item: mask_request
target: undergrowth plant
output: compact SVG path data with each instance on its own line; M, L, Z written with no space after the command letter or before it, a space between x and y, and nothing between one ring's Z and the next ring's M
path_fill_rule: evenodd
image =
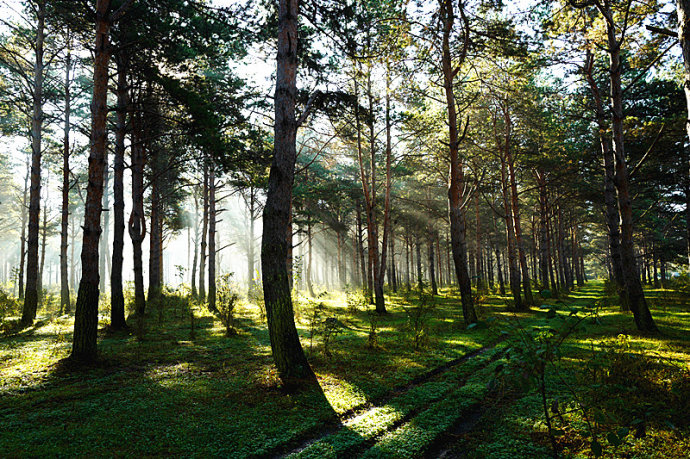
M265 303L262 284L260 279L255 278L248 290L247 294L247 298L248 302L258 307L260 320L262 323L266 321L266 312Z
M596 306L583 309L570 307L559 313L556 307L544 305L546 319L550 321L550 327L526 327L517 316L502 323L500 333L510 338L511 342L504 355L509 364L497 366L495 378L490 384L493 388L509 386L524 392L534 387L539 394L552 451L553 458L560 456L556 437L562 435L563 431L554 425L554 415L559 415L558 401L549 404L550 381L549 372L559 375L557 364L562 356L562 345L567 338L581 327L586 319L596 317ZM579 410L587 428L586 436L591 437L590 450L596 456L601 455L603 450L598 433L590 419L591 407L587 405L564 379L560 378L562 383L569 389L571 397L574 401L574 409ZM490 318L489 323L498 319Z
M411 306L402 305L407 317L408 321L407 325L415 350L417 350L428 341L429 335L429 320L432 313L436 306L436 302L432 295L421 292L418 301Z
M235 290L231 282L233 273L227 273L220 276L217 288L217 297L216 304L218 311L218 316L225 328L225 332L226 336L238 335L235 325L235 320L236 308L239 302L239 295Z
M350 314L355 314L366 307L367 301L363 291L359 289L355 289L353 290L347 290L346 295L346 299L347 309Z

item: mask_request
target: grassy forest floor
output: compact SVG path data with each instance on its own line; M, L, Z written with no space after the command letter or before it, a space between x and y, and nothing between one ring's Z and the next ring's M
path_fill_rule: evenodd
M293 455L304 457L545 457L551 455L552 445L544 412L544 392L554 441L562 456L655 457L686 457L690 447L690 297L672 290L650 289L646 292L661 332L657 337L637 334L631 316L621 312L600 281L593 281L562 299L541 299L531 312L517 314L507 311L505 298L493 294L480 298L481 325L467 329L462 323L458 295L446 289L433 299L414 293L388 296L389 314L380 317L369 314L355 295L324 294L316 300L301 298L296 314L302 341L323 390L288 394L282 391L272 363L268 335L257 307L242 303L236 313L236 335L227 337L222 323L199 306L173 297L148 316L143 333L100 334L101 361L96 367L76 369L59 362L70 353L72 318L44 316L33 328L0 339L0 457L49 456L187 456L270 457Z

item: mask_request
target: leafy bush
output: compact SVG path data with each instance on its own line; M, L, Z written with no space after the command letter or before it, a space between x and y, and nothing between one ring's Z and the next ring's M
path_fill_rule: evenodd
M363 291L359 289L356 289L351 291L347 291L346 296L347 309L349 313L354 314L358 312L362 309L366 308L367 304L367 300L365 296Z
M239 300L239 296L234 289L231 282L232 273L228 273L220 276L217 286L217 293L216 306L218 310L218 315L226 330L226 336L232 336L237 334L237 331L235 327L235 310Z
M11 316L18 315L20 312L20 305L18 300L10 294L1 289L0 290L0 322L4 321L6 317Z
M431 295L421 293L418 302L415 306L402 306L408 318L407 326L413 341L415 349L418 349L428 341L429 333L428 322L431 314L436 306L434 299Z

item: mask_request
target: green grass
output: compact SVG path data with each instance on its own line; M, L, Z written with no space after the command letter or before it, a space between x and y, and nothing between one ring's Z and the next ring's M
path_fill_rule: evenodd
M416 295L388 295L389 314L378 320L377 347L368 347L369 313L347 311L345 294L325 295L323 317L337 317L346 327L330 346L331 356L324 355L321 337L310 340L310 303L303 297L297 307L298 329L309 359L319 379L321 390L288 395L282 392L272 361L267 331L254 305L243 304L238 314L239 336L225 338L223 325L207 313L196 310L195 336L191 337L188 313L181 307L164 310L162 323L155 312L147 320L144 340L137 340L134 334L100 335L101 364L76 371L58 363L70 351L72 318L45 319L44 324L12 337L0 338L0 450L3 456L221 456L244 457L269 456L299 448L302 457L416 457L441 440L451 442L449 447L481 457L514 457L515 450L544 456L549 450L539 401L533 392L510 392L501 397L488 388L506 343L409 387L411 382L433 369L497 340L497 327L464 328L458 297L443 289L430 316L423 346L415 350L404 306L417 302ZM630 317L611 306L600 312L598 323L589 323L567 341L560 369L574 384L589 387L581 374L593 352L604 353L619 334L630 335L628 351L648 355L687 371L690 360L690 310L683 295L659 289L647 292L663 335L652 337L636 334ZM643 457L654 441L675 446L677 436L688 431L684 420L658 409L649 415L648 436L617 448ZM525 328L550 326L543 311L515 314L506 311L505 298L490 295L482 307L483 318L519 321ZM593 281L561 302L544 300L559 309L592 304L603 296L603 284ZM459 439L443 437L450 428L463 420L468 408L479 405L485 414L474 434ZM568 455L589 454L586 435L572 427L558 442ZM568 391L550 374L550 396L567 400ZM665 380L673 376L661 366L648 377ZM605 410L620 417L610 424L628 422L615 406ZM640 403L657 392L635 395ZM663 422L664 415L674 418L673 428ZM575 426L580 421L574 413L569 422ZM663 400L672 400L669 394L658 392Z

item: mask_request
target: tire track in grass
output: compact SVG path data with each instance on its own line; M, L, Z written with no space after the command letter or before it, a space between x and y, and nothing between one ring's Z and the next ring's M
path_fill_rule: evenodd
M487 367L503 353L495 348L504 340L500 339L490 345L477 349L422 374L405 384L394 388L385 395L347 411L340 416L338 424L306 435L302 438L301 442L291 442L292 450L286 445L262 456L335 457L352 456L367 449L376 443L377 439L407 422L431 404L441 400L455 389L465 385L471 374ZM469 365L460 365L464 363L472 363ZM445 375L443 379L436 377Z

